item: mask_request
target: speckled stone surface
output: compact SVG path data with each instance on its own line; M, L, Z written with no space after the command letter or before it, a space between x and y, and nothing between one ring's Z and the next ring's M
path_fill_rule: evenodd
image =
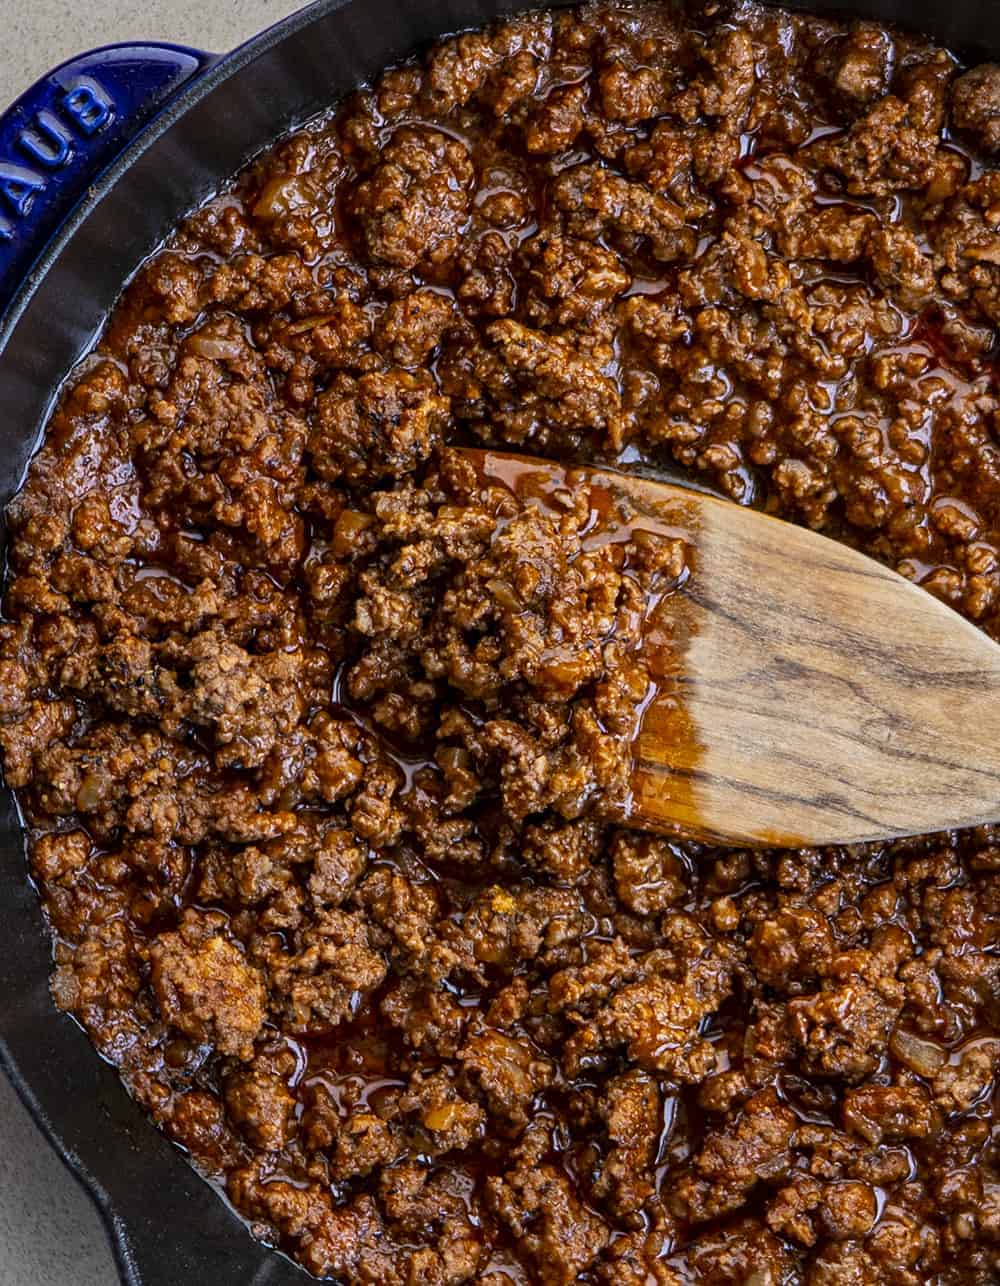
M0 1073L0 1286L115 1286L118 1278L102 1224L88 1197L48 1147L8 1083ZM140 5L133 0L0 0L4 40L0 64L0 103L7 103L49 68L81 51L103 44L134 39L164 39L215 51L224 51L301 6L294 0L146 0Z
M304 0L143 0L142 4L132 0L0 0L3 42L0 58L0 101L6 103L51 67L89 48L120 41L162 39L218 52L224 51L304 5Z

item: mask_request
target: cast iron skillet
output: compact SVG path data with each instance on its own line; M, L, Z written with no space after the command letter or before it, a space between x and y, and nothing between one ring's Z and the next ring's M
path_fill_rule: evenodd
M0 307L7 305L0 322L0 510L17 489L59 384L90 345L124 283L180 218L281 133L308 119L387 64L438 36L549 0L320 0L229 55L217 58L171 45L119 46L85 55L49 74L0 119ZM26 871L21 826L9 791L0 790L0 1061L51 1143L94 1198L105 1220L126 1286L289 1286L308 1275L257 1242L136 1107L73 1021L55 1010L49 995L50 946ZM790 7L896 20L977 57L1000 56L1000 21L992 0L785 0Z

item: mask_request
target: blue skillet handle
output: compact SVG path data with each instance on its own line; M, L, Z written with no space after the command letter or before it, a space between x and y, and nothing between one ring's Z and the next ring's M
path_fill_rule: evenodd
M70 60L44 76L0 116L0 313L4 308L57 228L82 198L93 181L182 86L214 61L214 56L181 46L154 43L114 45L100 48Z

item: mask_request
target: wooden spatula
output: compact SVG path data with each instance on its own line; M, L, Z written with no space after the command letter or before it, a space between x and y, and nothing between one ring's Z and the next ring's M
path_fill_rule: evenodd
M647 629L643 643L657 687L634 744L630 799L623 810L632 825L735 845L801 846L865 841L973 825L1000 819L1000 646L936 599L896 573L828 537L700 492L620 473L477 450L464 451L487 481L533 497L586 486L601 522L685 539L693 553L691 578Z

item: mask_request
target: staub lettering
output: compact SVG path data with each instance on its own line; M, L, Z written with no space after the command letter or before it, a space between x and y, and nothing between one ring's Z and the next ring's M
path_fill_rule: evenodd
M80 76L54 95L49 105L39 111L31 122L20 130L12 143L18 156L0 156L0 242L13 240L16 234L18 221L26 216L38 194L44 191L51 175L72 162L79 144L84 143L114 119L114 102L106 89L90 76Z

